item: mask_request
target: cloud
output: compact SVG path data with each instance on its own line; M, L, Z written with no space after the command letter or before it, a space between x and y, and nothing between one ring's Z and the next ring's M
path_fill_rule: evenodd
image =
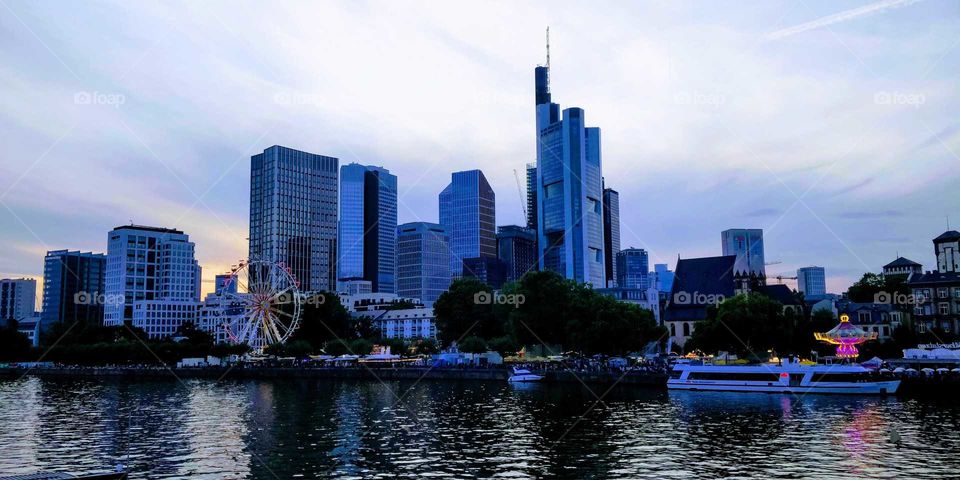
M819 18L812 21L791 27L782 29L766 34L764 38L767 40L777 40L794 35L838 23L844 22L865 16L884 12L884 11L905 6L919 2L921 0L886 0L874 3Z
M455 170L482 168L497 194L497 224L524 222L513 173L535 158L532 69L544 60L544 26L551 25L552 89L560 107L582 106L589 124L603 129L603 172L608 185L620 191L623 241L648 249L657 262L719 253L719 230L742 224L768 228L767 256L792 264L822 263L829 268L864 269L834 238L835 233L869 264L882 264L887 252L874 252L861 224L829 212L938 211L959 178L953 157L936 138L953 148L958 96L951 73L960 69L956 55L942 53L955 38L951 5L928 2L885 17L882 26L851 22L837 36L871 68L862 68L831 32L810 30L800 50L783 41L757 44L757 25L774 25L788 1L763 9L740 9L691 3L618 3L491 2L483 4L416 2L252 4L240 10L227 1L192 4L96 4L82 8L58 1L9 5L43 43L16 21L6 23L0 54L0 122L2 189L30 169L4 201L50 247L105 251L107 230L132 221L181 228L195 241L206 280L246 254L250 155L276 144L388 168L399 177L399 221L437 221L437 196ZM886 231L916 232L917 256L928 255L929 231L941 228L942 219L912 216L880 218ZM43 264L38 252L9 251L0 261L5 271L40 273ZM0 208L0 240L10 244L39 242L7 212ZM921 92L929 100L920 107L876 104L875 92ZM78 105L72 100L77 91L121 93L123 105ZM795 200L800 195L830 230ZM80 79L75 78L42 44L47 44ZM934 65L926 81L917 72ZM914 24L927 26L918 36Z

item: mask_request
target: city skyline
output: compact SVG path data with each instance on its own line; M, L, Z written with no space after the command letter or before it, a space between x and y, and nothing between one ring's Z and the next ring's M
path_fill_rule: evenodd
M947 214L958 212L954 152L960 151L960 131L949 117L957 108L957 93L950 89L949 74L958 64L941 4L923 2L875 13L869 23L858 17L817 27L812 22L843 10L827 4L782 13L779 4L750 13L751 26L702 6L697 16L682 6L611 7L605 16L587 15L581 27L571 19L585 14L577 5L564 15L538 4L523 6L527 18L490 37L466 27L445 6L421 21L434 24L421 38L412 27L391 26L399 50L433 40L423 50L422 73L405 71L386 86L358 80L371 69L395 69L399 60L337 73L338 59L384 46L338 28L318 35L295 21L288 32L301 48L317 44L315 36L343 34L354 52L325 52L329 66L268 59L282 40L272 36L255 46L233 35L246 15L276 18L265 12L230 13L220 27L179 40L146 33L176 28L173 7L143 6L96 38L90 33L112 19L99 10L74 13L85 25L68 41L55 28L67 21L54 4L12 6L2 19L25 50L4 52L7 83L34 87L26 99L0 93L14 116L1 118L9 150L0 168L3 178L0 240L11 246L0 257L0 278L41 277L45 251L63 249L104 252L103 232L126 222L175 228L191 234L204 275L204 294L213 290L213 277L246 255L248 158L274 144L387 168L400 178L398 223L437 220L431 205L452 171L481 168L500 197L497 225L524 224L513 173L533 161L530 67L543 61L543 27L552 25L553 86L564 106L582 107L604 131L604 174L621 196L622 242L649 250L651 264L719 254L715 233L733 227L763 228L767 260L781 261L767 275L782 274L813 263L827 267L827 291L842 291L865 271L877 271L899 254L932 268L927 239L945 230ZM317 5L312 14L346 18L417 15L392 8L351 10ZM676 44L669 43L688 28L711 27L711 49L701 66L689 53L707 37L697 33ZM617 14L650 10L642 23L675 19L667 29L627 28ZM330 82L285 83L263 69L273 63L284 72L304 71ZM849 49L826 49L819 41L837 35ZM191 22L218 24L204 8L198 7ZM428 73L440 61L452 66L446 79ZM252 53L250 62L214 53L228 50ZM610 34L590 39L589 29L609 22ZM493 6L470 12L483 19L508 7ZM612 52L596 54L599 43L621 42ZM823 58L817 67L804 63L810 49ZM918 21L926 24L922 36L904 34ZM254 121L238 112L250 106L263 116ZM188 67L211 75L210 81L189 76ZM109 42L130 32L143 31L128 42ZM169 94L172 101L156 106L150 98ZM192 56L183 41L206 46ZM584 77L574 65L583 65L598 73ZM829 119L834 108L845 108L843 118ZM198 114L210 103L218 115ZM652 197L674 200L646 206ZM738 87L736 80L753 76L753 81Z

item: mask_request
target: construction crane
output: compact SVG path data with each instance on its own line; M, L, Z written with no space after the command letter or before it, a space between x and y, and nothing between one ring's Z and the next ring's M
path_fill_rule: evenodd
M521 182L517 170L513 169L517 185L519 198L520 198L524 221L528 220L528 215L526 207L526 201L523 190L521 186Z
M789 280L798 280L798 277L794 276L777 275L777 276L773 277L776 278L778 282L778 284L782 284L784 279Z
M768 266L775 265L783 263L782 261L771 261L773 262L764 263L765 266Z

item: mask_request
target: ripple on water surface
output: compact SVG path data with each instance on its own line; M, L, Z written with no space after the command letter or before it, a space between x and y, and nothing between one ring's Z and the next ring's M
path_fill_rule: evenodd
M0 446L0 475L41 470L83 472L124 464L133 472L132 478L262 479L285 478L523 478L546 477L667 478L854 478L955 477L960 467L960 404L878 398L655 391L619 386L597 401L606 388L592 392L579 385L510 385L487 382L431 382L247 381L184 381L58 380L31 377L0 381ZM904 440L900 449L890 444L889 436L894 428Z

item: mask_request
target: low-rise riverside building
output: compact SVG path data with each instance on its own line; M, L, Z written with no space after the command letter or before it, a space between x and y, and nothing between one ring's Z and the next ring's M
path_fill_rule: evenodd
M895 329L904 322L904 314L896 309L891 303L859 303L847 301L838 301L835 306L839 315L848 315L851 323L856 325L866 332L876 332L879 340L884 341L891 339Z
M960 333L960 232L950 230L933 239L938 270L921 273L914 272L909 275L907 282L913 293L914 307L913 316L915 328L921 332L937 329L956 334Z
M403 297L389 293L367 293L369 294L341 295L340 300L350 315L356 318L366 317L370 319L373 326L385 338L397 338L408 340L419 338L436 339L436 329L435 318L432 307L425 307L419 299L408 297Z
M598 293L609 296L621 301L635 304L652 312L658 325L663 325L660 309L659 292L654 286L646 289L621 287L611 287L594 289Z

